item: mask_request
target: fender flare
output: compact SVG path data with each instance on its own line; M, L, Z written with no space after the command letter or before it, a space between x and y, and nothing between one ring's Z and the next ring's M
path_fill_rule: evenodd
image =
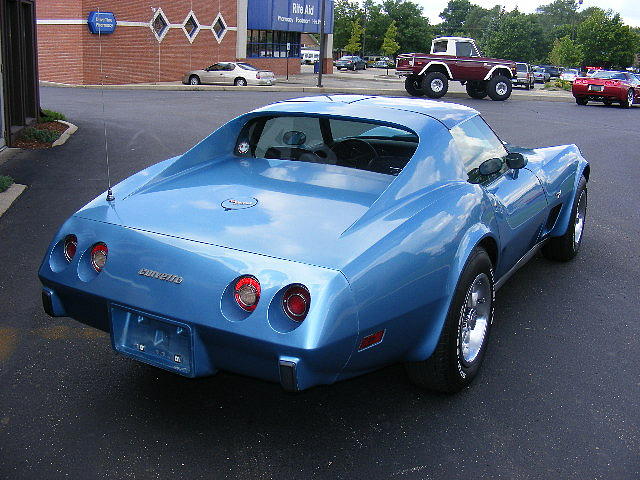
M491 69L484 78L484 80L488 80L491 78L494 71L503 69L507 71L508 73L508 78L512 79L512 74L510 69L507 65L501 64L493 66Z
M419 75L423 75L428 70L431 65L443 65L447 71L447 75L449 80L453 80L453 77L450 70L448 66L445 62L437 61L430 61L427 65L426 64L420 72Z
M462 272L467 264L473 250L486 238L491 238L499 246L499 241L498 236L492 232L487 225L480 223L476 223L469 228L461 240L457 251L452 261L450 274L446 284L446 291L452 292L442 311L437 314L433 319L433 327L425 336L419 344L406 356L405 360L410 361L421 361L426 359L432 355L436 347L450 309L453 298L453 293L457 287Z
M567 230L575 201L576 201L575 194L577 190L580 179L584 176L588 185L590 170L590 166L583 158L577 167L574 181L573 194L570 202L567 206L567 208L563 208L553 228L549 233L549 237L556 237L564 235Z

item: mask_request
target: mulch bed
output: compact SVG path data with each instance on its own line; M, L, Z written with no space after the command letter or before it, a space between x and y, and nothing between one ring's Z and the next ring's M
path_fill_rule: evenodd
M43 149L51 147L52 143L41 142L36 140L31 139L19 138L14 142L13 146L18 148L33 149ZM47 130L59 132L61 135L68 127L68 126L58 122L46 122L44 123L39 123L31 126L34 128L42 130Z

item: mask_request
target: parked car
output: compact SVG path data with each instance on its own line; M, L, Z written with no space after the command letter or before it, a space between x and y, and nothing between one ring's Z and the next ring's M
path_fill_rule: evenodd
M461 105L405 98L330 95L287 100L254 110L225 124L186 153L153 165L125 180L72 215L55 235L39 268L45 312L53 316L68 316L110 333L113 348L127 357L189 377L200 377L224 370L278 382L287 390L299 390L352 377L395 362L406 362L409 377L420 386L450 393L469 385L481 366L493 321L494 293L539 248L549 259L570 260L579 252L586 213L589 166L575 145L530 150L504 145L476 110ZM64 357L58 363L90 360ZM551 284L552 273L546 272L544 282Z
M640 82L633 74L626 72L599 70L589 77L579 77L573 82L572 91L575 100L578 105L587 105L588 101L601 101L606 105L610 105L615 102L619 103L621 107L629 108L635 103L640 102Z
M535 66L534 65L533 70L535 82L541 83L545 83L550 81L550 75L543 67Z
M581 76L579 70L577 69L566 69L561 73L560 78L560 80L572 82L578 77Z
M391 69L395 68L395 64L393 61L387 60L380 60L373 62L371 66L374 68L380 68L387 69L387 68Z
M496 101L503 101L510 97L512 90L512 81L516 74L516 65L514 61L484 57L473 39L461 37L440 37L433 39L430 53L409 53L399 55L396 60L396 74L405 77L405 90L412 96L427 96L431 98L440 98L448 92L449 81L460 81L466 88L468 95L473 98L481 99L487 96Z
M361 57L357 56L343 56L335 62L335 67L339 70L344 69L356 71L355 70L363 69L362 70L366 69L366 63Z
M524 86L528 90L534 88L535 82L534 74L530 65L526 63L516 62L516 76L512 80L513 85L520 85Z
M183 84L199 85L200 84L230 84L238 86L255 85L272 85L276 82L276 78L273 72L265 70L261 70L247 63L241 62L219 62L208 67L202 70L196 70L186 73L183 78Z
M562 72L561 67L558 67L550 65L541 65L541 66L550 76L550 78L559 78Z

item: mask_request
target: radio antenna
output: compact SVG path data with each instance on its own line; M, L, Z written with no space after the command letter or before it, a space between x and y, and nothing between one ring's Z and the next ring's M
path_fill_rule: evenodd
M104 92L104 81L103 66L102 45L101 34L102 26L100 20L101 11L98 7L97 14L97 26L99 42L100 73L101 85L102 116L104 132L104 142L108 187L106 199L109 202L116 200L112 192L110 174L108 143L105 109Z

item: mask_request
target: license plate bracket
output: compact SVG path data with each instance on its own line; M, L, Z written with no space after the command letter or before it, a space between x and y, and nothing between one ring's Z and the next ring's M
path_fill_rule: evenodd
M603 91L604 87L601 85L589 85L589 90L592 91L596 91L600 92Z
M194 372L193 363L193 332L189 325L124 307L111 305L112 344L115 350L134 359L186 376L193 376Z

